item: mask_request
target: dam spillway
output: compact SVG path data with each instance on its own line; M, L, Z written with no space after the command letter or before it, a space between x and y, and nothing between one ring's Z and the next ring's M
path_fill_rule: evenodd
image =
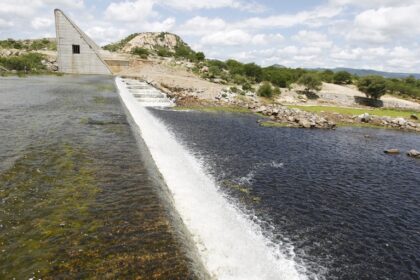
M124 78L119 81L126 85L125 87L132 96L136 99L138 103L145 107L173 107L174 103L162 92L154 87L150 85L146 82L135 79Z

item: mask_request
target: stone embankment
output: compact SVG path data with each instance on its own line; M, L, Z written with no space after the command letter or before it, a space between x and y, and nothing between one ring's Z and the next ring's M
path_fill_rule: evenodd
M395 118L384 116L379 116L371 115L367 113L358 116L354 116L349 119L353 122L355 121L361 123L365 123L378 126L382 126L397 129L408 130L420 132L420 123L417 122L418 118L416 115L412 115L410 120L401 117Z

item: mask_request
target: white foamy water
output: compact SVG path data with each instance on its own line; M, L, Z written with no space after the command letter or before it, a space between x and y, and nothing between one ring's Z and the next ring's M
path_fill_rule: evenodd
M292 260L284 257L278 245L273 244L263 235L259 226L253 222L233 205L218 191L218 187L213 178L204 172L203 164L198 161L185 147L180 144L161 121L156 118L133 97L119 77L116 81L123 102L140 130L141 135L148 147L153 158L173 196L175 206L188 230L191 234L204 264L209 273L216 279L253 279L257 280L270 279L306 279L306 277L298 272L296 263Z

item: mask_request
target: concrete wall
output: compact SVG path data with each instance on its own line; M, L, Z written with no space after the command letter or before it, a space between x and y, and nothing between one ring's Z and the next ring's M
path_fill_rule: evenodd
M60 10L56 9L55 12L55 18L56 24L58 60L59 71L64 73L83 74L104 74L108 75L112 74L110 69L101 57L99 53L99 47ZM72 45L80 45L80 54L73 54Z

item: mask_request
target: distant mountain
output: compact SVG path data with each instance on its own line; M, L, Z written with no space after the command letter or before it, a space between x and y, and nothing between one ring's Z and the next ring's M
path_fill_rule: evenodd
M286 68L288 67L278 64L274 64L269 67L282 69L284 68Z
M332 69L329 69L335 72L342 71L346 71L354 75L362 76L373 75L377 75L382 76L386 78L405 78L409 76L413 76L417 79L420 79L420 74L418 73L402 73L388 72L380 71L365 69L344 68L343 68L336 68ZM318 68L314 70L328 70L323 68L322 68Z

